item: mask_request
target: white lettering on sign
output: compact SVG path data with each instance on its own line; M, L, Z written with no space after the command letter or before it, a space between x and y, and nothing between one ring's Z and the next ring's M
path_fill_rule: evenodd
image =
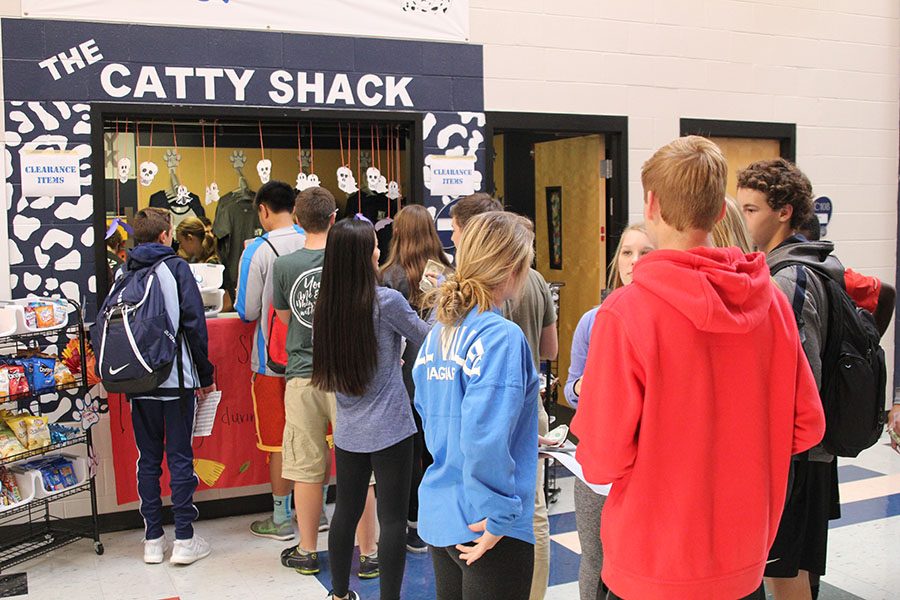
M347 74L337 72L327 87L324 73L297 72L295 76L286 70L276 70L270 75L269 82L272 89L268 93L269 99L279 104L287 104L293 102L300 104L316 103L321 104L354 106L358 103L368 107L378 106L383 100L387 106L396 106L398 101L405 107L414 107L413 101L406 87L412 82L412 77L405 77L398 79L392 76L383 77L376 74L365 74L360 77L354 89Z
M140 99L151 97L161 100L171 99L188 100L190 82L202 80L204 99L208 101L223 100L245 103L247 90L255 74L255 69L241 69L202 67L141 65L135 74L136 66L113 62L105 65L100 72L100 84L107 96L114 98L130 97ZM335 73L326 86L326 74L321 72L310 73L299 71L295 75L285 70L276 70L270 75L268 96L275 103L319 104L375 107L379 105L414 107L408 88L413 77L382 76L370 73L361 75L354 86L347 73ZM104 59L95 41L91 39L66 51L58 53L38 63L56 81ZM230 97L221 98L218 94L217 82L224 78L230 83L231 91Z
M47 70L54 80L59 80L63 75L60 71L57 65L61 66L66 75L70 75L84 68L89 65L99 62L103 57L99 50L94 39L89 40L69 49L54 55L38 63L41 68Z

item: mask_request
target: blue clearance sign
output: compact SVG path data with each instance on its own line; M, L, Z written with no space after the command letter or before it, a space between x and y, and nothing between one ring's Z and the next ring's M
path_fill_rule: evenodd
M270 32L26 20L3 20L4 91L7 100L38 101L121 101L147 103L170 103L434 111L479 111L483 110L482 47L448 43L338 37Z

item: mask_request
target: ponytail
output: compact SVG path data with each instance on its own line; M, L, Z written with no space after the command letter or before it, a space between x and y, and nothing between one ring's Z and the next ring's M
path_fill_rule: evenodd
M457 270L440 286L426 295L426 304L435 307L437 321L448 327L456 327L476 305L480 313L492 309L495 293L509 283L511 276L517 279L520 284L532 261L534 236L530 222L523 217L510 213L500 212L487 212L472 218L465 227L457 256Z

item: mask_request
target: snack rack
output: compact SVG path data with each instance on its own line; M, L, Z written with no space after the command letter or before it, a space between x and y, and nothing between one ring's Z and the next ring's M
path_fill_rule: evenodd
M85 444L87 459L79 459L82 476L77 484L59 491L46 492L38 477L33 478L34 490L19 504L4 508L0 513L0 573L19 564L81 539L92 539L94 551L100 556L104 551L99 535L98 511L95 479L89 464L92 446L92 434L89 428L78 436L44 447L23 452L0 459L0 466L9 467L17 463L66 448ZM55 344L60 354L70 339L77 339L82 363L80 373L74 374L75 382L37 393L33 390L16 396L0 395L0 408L27 410L36 417L43 413L42 397L66 390L74 390L84 394L88 393L86 357L86 334L81 306L75 301L64 299L70 305L67 322L60 326L37 331L21 331L0 335L0 354L9 355L20 350ZM60 500L84 493L89 494L91 509L89 525L85 526L74 520L66 520L51 514L51 505Z

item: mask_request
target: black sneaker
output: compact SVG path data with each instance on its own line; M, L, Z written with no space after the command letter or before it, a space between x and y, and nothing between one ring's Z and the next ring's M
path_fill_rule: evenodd
M357 593L351 590L348 593L347 600L360 600L360 599ZM335 597L332 592L329 592L327 597L326 600L334 600Z
M378 578L380 574L378 558L377 556L371 556L360 555L360 566L358 576L361 579L371 579Z
M300 553L298 546L292 546L281 552L281 562L283 566L294 569L299 573L305 575L314 575L320 572L318 557L317 552L313 552L305 554Z
M406 547L409 552L416 553L426 553L428 550L427 545L419 536L417 532L417 528L409 527L407 533Z

